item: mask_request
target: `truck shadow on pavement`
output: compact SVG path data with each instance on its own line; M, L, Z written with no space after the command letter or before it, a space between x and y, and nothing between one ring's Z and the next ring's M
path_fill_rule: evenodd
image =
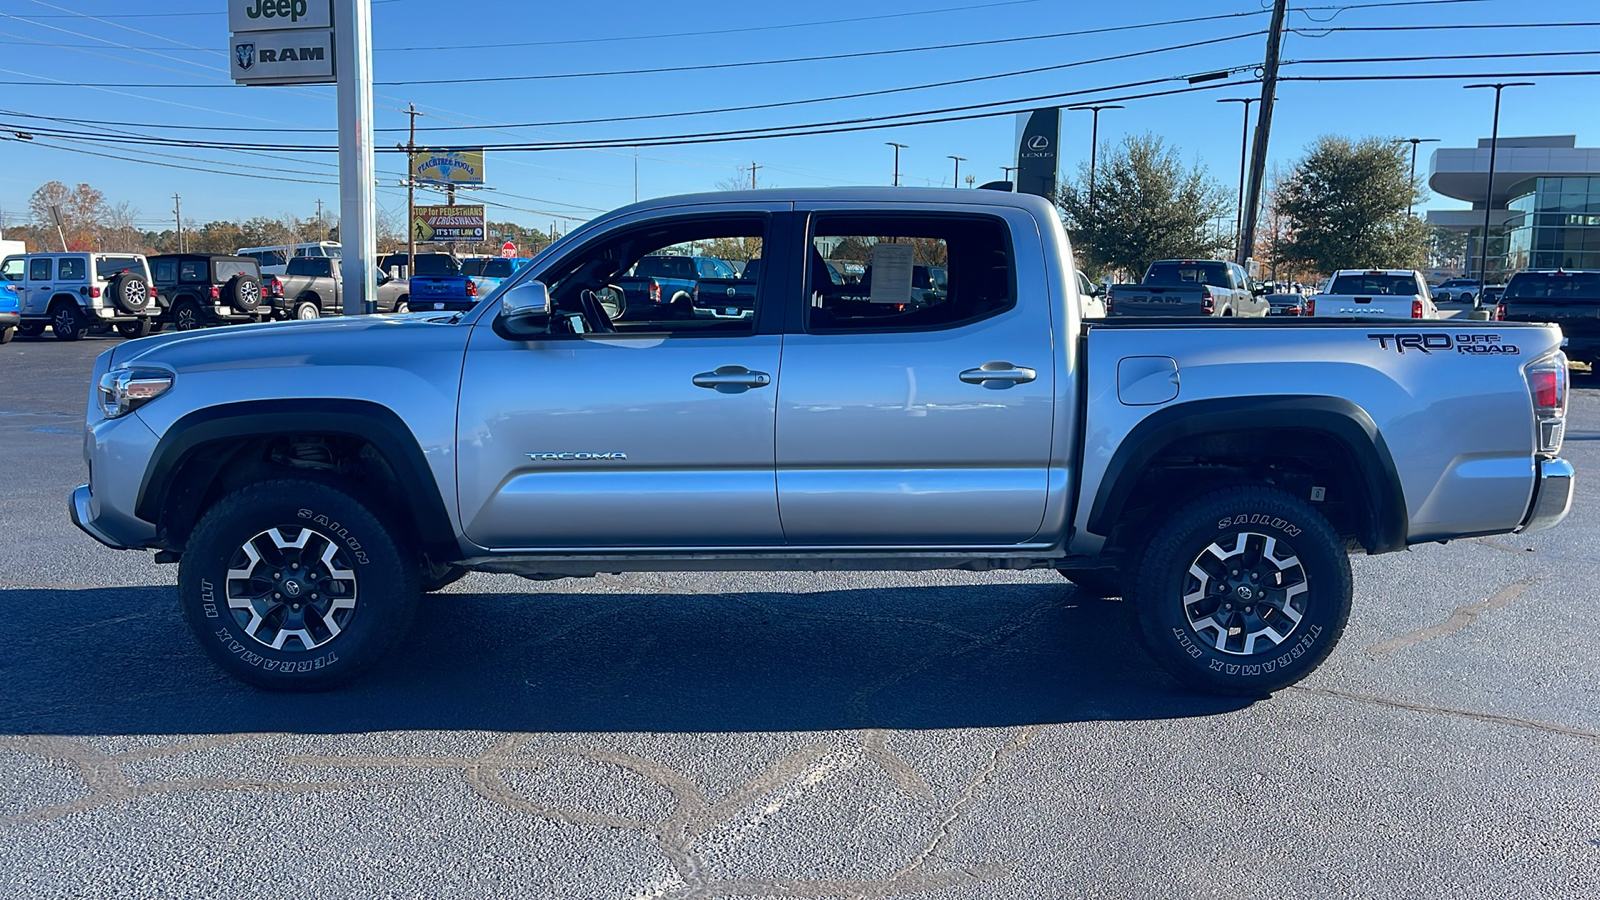
M12 611L0 629L0 734L213 734L247 732L340 733L394 730L470 730L520 732L743 732L990 727L1091 720L1147 720L1212 715L1244 708L1251 700L1193 695L1161 672L1137 644L1131 612L1123 603L1089 598L1064 583L982 584L783 593L563 593L558 584L528 594L450 593L425 597L414 627L383 663L346 688L324 694L288 695L257 691L228 679L206 659L179 620L171 588L0 589L0 607Z

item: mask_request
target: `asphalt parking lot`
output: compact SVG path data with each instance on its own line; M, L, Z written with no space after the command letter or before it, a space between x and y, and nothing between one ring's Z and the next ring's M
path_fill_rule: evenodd
M67 521L66 492L85 479L79 434L92 358L116 339L17 340L0 356L0 835L0 897L327 897L576 898L727 897L1593 898L1600 895L1600 553L1600 385L1579 377L1564 453L1581 471L1575 512L1554 532L1468 540L1356 561L1356 613L1334 657L1305 683L1264 700L1230 701L1185 694L1137 649L1123 605L1083 597L1053 573L625 575L542 583L474 574L428 602L406 644L360 683L339 693L296 697L258 693L221 676L184 631L171 597L177 569L100 547Z

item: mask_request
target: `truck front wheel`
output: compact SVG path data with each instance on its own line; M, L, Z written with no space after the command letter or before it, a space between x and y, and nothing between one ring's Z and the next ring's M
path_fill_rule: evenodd
M1352 582L1345 545L1329 522L1308 504L1275 488L1244 486L1214 491L1181 507L1156 531L1142 557L1133 590L1142 636L1154 659L1187 686L1215 694L1260 696L1296 683L1320 665L1341 636L1351 610Z
M255 687L284 691L324 690L343 684L375 663L407 629L419 599L418 568L403 539L387 530L367 506L335 487L310 479L284 479L252 484L220 499L203 516L189 538L179 569L179 598L183 617L207 654L230 675Z

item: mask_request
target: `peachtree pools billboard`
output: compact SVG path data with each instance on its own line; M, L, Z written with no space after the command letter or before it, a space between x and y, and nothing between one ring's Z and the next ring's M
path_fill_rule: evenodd
M484 150L480 149L453 149L419 150L411 158L411 176L417 182L426 184L466 186L465 185L484 185Z

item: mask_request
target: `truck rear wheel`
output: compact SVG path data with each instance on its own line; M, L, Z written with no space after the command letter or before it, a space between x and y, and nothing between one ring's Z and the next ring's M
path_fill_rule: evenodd
M1155 660L1187 686L1215 694L1258 696L1295 684L1318 667L1341 637L1351 609L1352 585L1348 556L1339 535L1321 514L1303 501L1271 487L1243 486L1214 491L1183 506L1157 529L1144 554L1132 589L1143 639Z
M233 677L260 688L283 691L320 691L342 685L375 663L408 628L419 598L418 569L404 539L386 529L366 505L335 487L310 479L284 479L252 484L222 498L205 513L189 538L180 564L179 597L182 615L208 656Z
M85 325L84 318L75 305L68 302L58 302L51 314L51 328L57 340L64 341L75 341L81 338Z

